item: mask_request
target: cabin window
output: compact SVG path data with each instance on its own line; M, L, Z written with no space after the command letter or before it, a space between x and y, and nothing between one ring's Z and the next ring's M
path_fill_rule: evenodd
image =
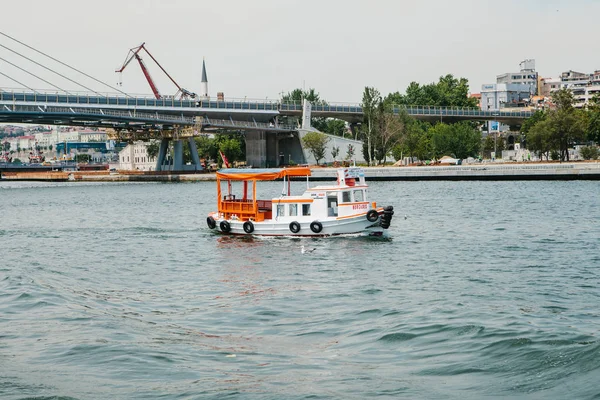
M337 208L338 203L337 194L334 192L329 192L327 195L327 202L328 216L336 216L338 215Z
M283 216L285 215L284 211L285 209L285 205L283 204L278 204L277 207L277 216Z
M349 191L346 191L342 192L342 203L350 203L352 201L351 198L351 192Z
M355 190L354 193L354 201L356 202L360 202L364 201L364 192L361 190Z
M289 216L297 216L298 206L297 204L289 204Z
M311 204L303 204L302 207L302 215L305 216L310 216L311 214Z

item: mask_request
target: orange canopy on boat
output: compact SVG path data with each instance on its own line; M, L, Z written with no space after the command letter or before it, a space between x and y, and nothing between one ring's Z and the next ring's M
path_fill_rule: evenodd
M223 169L216 172L217 178L221 179L241 181L251 180L262 181L281 179L285 177L304 176L311 176L311 171L309 167L291 167L293 168L269 169Z

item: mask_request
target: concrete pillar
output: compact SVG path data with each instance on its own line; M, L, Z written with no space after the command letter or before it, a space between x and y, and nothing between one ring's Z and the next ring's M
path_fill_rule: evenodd
M183 159L183 141L181 140L174 140L173 143L174 156L173 163L173 170L176 171L181 171L184 169L183 164L184 166Z
M302 129L304 129L309 130L311 126L311 112L312 108L311 104L308 100L304 99L303 102L303 108L302 125Z
M266 132L262 131L246 131L246 155L247 165L257 168L265 168L267 165L267 147Z
M190 149L190 153L192 158L193 169L198 171L203 169L200 160L197 148L196 143L193 137L189 137L188 140L188 144Z
M298 136L298 133L291 133L282 135L278 138L279 140L279 152L283 153L285 162L287 164L305 164L306 160L303 152L302 145Z
M168 166L166 165L165 164L167 154L169 139L163 138L161 141L155 169L157 171L163 171L168 170Z
M266 136L267 158L267 167L275 168L280 166L279 157L279 146L276 133L267 133Z
M351 140L352 139L355 139L357 137L357 133L358 125L357 123L350 123L350 129L352 136Z

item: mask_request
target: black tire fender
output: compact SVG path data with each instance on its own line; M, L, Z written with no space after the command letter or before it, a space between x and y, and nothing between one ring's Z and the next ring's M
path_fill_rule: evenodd
M211 216L208 216L206 222L207 220L207 224L210 229L214 229L216 227L216 223L215 219Z
M244 231L249 234L253 232L254 230L254 226L252 222L250 221L246 221L245 223L244 221L243 227Z
M323 228L322 224L318 221L313 221L312 223L311 221L310 227L311 231L315 233L319 233L321 232Z
M298 233L301 229L301 225L296 221L294 221L289 224L289 228L292 233Z
M366 217L369 222L376 222L379 217L379 213L374 209L372 209L367 212Z
M231 230L231 226L229 222L227 221L221 221L220 226L221 231L225 233L229 233Z

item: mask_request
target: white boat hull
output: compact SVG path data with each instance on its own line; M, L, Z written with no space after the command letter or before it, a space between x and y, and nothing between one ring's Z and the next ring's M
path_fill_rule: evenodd
M293 232L290 227L291 221L266 220L261 222L252 222L252 232L247 232L244 228L245 221L235 220L227 220L220 218L217 213L213 213L208 216L213 218L216 224L215 230L226 234L245 235L280 236L316 236L314 237L363 233L376 236L382 235L385 229L380 226L381 216L374 222L368 221L365 215L348 218L339 219L335 218L327 218L318 220L322 227L322 231L316 232L310 228L314 220L296 221L300 226L299 232ZM222 221L226 221L229 226L230 230L227 229L227 224L223 230Z

